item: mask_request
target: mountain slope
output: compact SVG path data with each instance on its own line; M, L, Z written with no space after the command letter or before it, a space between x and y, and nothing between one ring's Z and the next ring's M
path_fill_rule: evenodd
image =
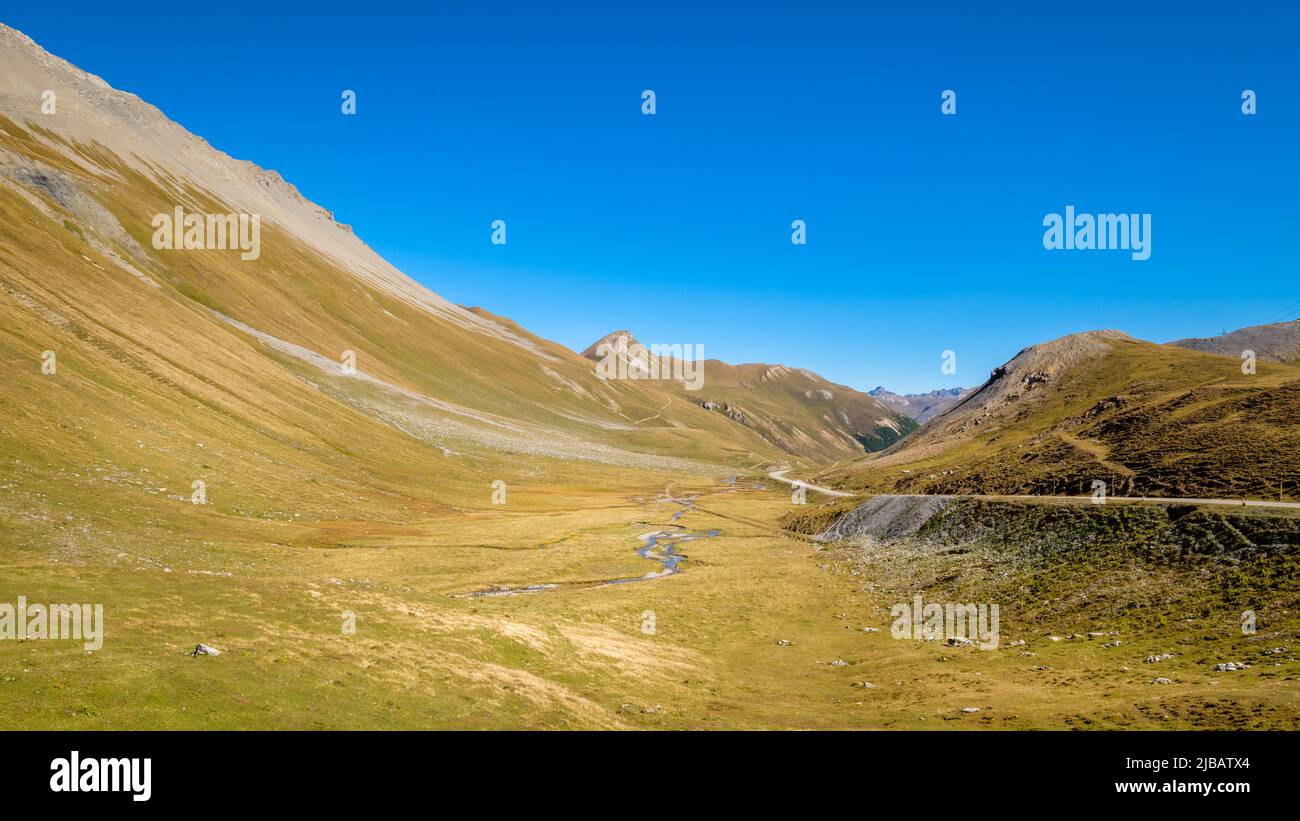
M1258 359L1279 362L1292 362L1300 360L1300 319L1288 322L1251 326L1211 338L1191 338L1172 341L1169 345L1228 356L1239 357L1246 351L1253 351Z
M829 382L815 372L780 365L754 364L731 365L713 358L702 362L702 377L698 389L688 389L681 379L643 379L639 383L664 390L675 401L693 404L754 432L770 445L792 456L814 462L829 462L852 457L863 452L883 449L914 430L917 423L865 394L848 387ZM624 330L606 335L583 351L583 356L599 363L603 354L622 357L624 362L633 361L651 350ZM684 374L676 357L665 356L653 364L661 374Z
M4 354L17 370L30 371L44 349L59 355L59 375L30 383L29 403L56 407L60 376L78 376L108 385L108 363L81 349L109 351L108 359L149 379L214 392L205 399L214 413L255 421L259 409L287 401L300 410L289 424L294 438L310 440L328 424L311 413L338 414L350 420L350 451L357 454L397 433L415 447L410 452L441 463L440 471L478 473L486 456L455 456L484 451L657 469L691 460L749 463L783 456L763 439L686 402L661 414L662 392L640 384L599 380L589 362L502 319L451 304L404 276L275 174L221 153L166 119L157 109L48 54L19 32L0 26L0 71L7 78L0 99L0 310L7 331ZM260 255L244 260L238 250L161 250L154 247L154 219L179 207L196 214L254 213L261 217ZM92 406L111 418L187 418L175 409L145 409L135 386L123 383ZM257 391L234 389L253 374L263 378ZM44 114L42 93L56 93L57 111ZM348 357L355 358L355 372L342 370ZM26 432L15 427L16 452ZM314 401L291 400L305 390ZM411 475L429 475L423 464ZM257 472L232 470L251 479Z
M891 449L826 473L816 479L859 490L919 493L1090 494L1093 480L1105 481L1112 495L1231 498L1278 498L1280 482L1287 499L1300 495L1300 366L1261 362L1257 374L1245 376L1236 360L1135 340L1117 331L1099 331L1069 336L1025 349L958 405Z

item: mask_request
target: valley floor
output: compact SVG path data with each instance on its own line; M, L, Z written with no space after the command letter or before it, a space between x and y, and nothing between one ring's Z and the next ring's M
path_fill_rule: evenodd
M898 563L846 545L827 547L780 530L777 521L790 510L789 490L756 476L729 483L702 478L660 486L539 492L499 509L457 512L411 524L232 522L227 532L200 539L148 535L97 544L95 533L53 535L56 526L9 513L0 518L1 601L81 602L91 595L104 605L107 633L102 650L88 653L71 641L0 641L0 729L47 728L327 728L1294 728L1300 725L1300 694L1292 652L1261 663L1259 641L1248 642L1216 616L1201 614L1121 637L1119 647L1081 637L1114 624L1072 624L1081 638L1051 641L1043 618L1017 625L1015 609L1003 613L1001 646L996 651L890 638L890 609L908 585ZM646 535L675 525L709 537L679 543L680 573L618 584L601 584L661 570L661 563L637 554ZM1233 653L1250 659L1250 669L1216 674L1212 660ZM531 585L558 585L515 595L468 595ZM190 656L199 642L220 649L220 656ZM1175 649L1174 659L1150 665L1145 656ZM926 596L940 599L944 580L930 578ZM1295 643L1294 624L1275 644Z

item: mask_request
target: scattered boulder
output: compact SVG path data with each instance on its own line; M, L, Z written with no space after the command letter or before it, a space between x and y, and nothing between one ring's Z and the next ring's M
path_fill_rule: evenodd
M1091 419L1107 411L1123 407L1125 403L1123 397L1117 396L1113 396L1097 402L1094 406L1084 413L1084 417Z
M201 643L200 642L195 648L190 655L194 657L201 655L220 656L222 652L214 648Z
M981 708L975 707L967 707L961 708L961 713L977 713L981 711Z
M1156 663L1173 659L1175 654L1169 653L1162 653L1160 654L1147 656L1144 661L1147 663Z
M1152 680L1152 684L1172 684L1172 679L1162 677L1158 677Z
M1215 665L1215 672L1226 672L1244 670L1249 668L1249 665L1233 662L1228 662L1224 663L1219 663Z

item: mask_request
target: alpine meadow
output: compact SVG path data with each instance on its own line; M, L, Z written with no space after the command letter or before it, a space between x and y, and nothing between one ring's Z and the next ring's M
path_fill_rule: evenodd
M647 29L617 12L428 11L411 18L324 17L206 41L201 24L178 26L154 55L137 16L57 22L33 8L0 25L0 730L1300 730L1300 305L1295 285L1296 51L1271 47L1293 21L1251 27L1271 48L1232 41L1201 67L1215 25L1171 33L1157 52L1089 27L1086 54L1042 16L998 23L977 14L938 34L903 10L873 12L878 31L849 11L762 8L734 18L678 9ZM1162 82L1186 69L1185 86L1131 92L1115 76L1141 62ZM1059 61L1055 75L1023 80L1020 60Z

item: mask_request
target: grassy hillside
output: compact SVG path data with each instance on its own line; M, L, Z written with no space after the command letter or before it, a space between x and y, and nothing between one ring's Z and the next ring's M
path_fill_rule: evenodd
M803 464L825 463L887 448L917 428L917 422L877 401L875 397L829 381L809 370L778 365L756 364L733 365L712 358L702 362L702 379L689 389L683 379L645 379L639 384L664 392L664 412L676 405L695 405L750 431L781 452ZM686 375L679 360L671 356L654 357L650 346L640 343L626 331L616 331L591 344L582 355L595 363L609 355L632 367L652 367L662 374Z
M892 676L914 681L910 704L923 705L939 693L966 692L979 713L947 720L985 727L1032 725L1051 714L1054 726L1077 729L1174 728L1295 728L1300 726L1300 703L1295 646L1300 633L1300 516L1284 513L1137 504L1025 503L958 500L945 504L914 533L896 539L863 536L833 544L822 554L835 572L866 581L861 593L885 619L892 604L912 601L998 604L1001 637L996 650L944 646L942 642L884 639L876 644L922 648L923 659L897 660ZM925 726L898 693L887 702L901 724ZM872 666L894 666L888 650L872 657ZM1217 666L1231 662L1247 669L1224 671ZM1246 612L1253 616L1252 630L1242 630Z
M890 450L824 472L817 480L867 492L1024 494L1087 494L1094 480L1106 481L1112 495L1278 499L1300 498L1300 366L1260 362L1256 374L1242 374L1241 361L1117 336L1068 338L1030 350L963 403Z
M799 370L717 364L700 398L671 384L599 380L590 361L485 310L455 307L403 280L273 174L217 154L129 96L104 88L0 29L6 83L60 81L60 121L0 116L0 435L0 603L102 603L107 635L97 652L70 641L0 640L0 728L466 728L1295 727L1292 669L1259 662L1231 679L1205 672L1211 658L1263 659L1262 651L1225 634L1233 608L1256 607L1272 642L1294 637L1294 521L1221 512L955 507L905 544L822 544L809 538L844 509L800 507L753 465L853 458L865 447L889 451L831 474L850 487L1063 488L1109 469L1117 489L1261 493L1293 464L1296 367L1267 364L1247 379L1225 358L1106 337L1056 362L1013 369L1007 381L906 439L907 423L868 398ZM1009 601L1007 628L1041 657L956 650L889 638L889 604L917 589ZM181 203L194 211L238 211L218 189L267 205L259 260L228 251L156 251L150 221ZM1092 641L1049 643L1046 630L1118 629L1134 646L1112 660ZM1157 690L1129 654L1176 651L1172 684ZM220 656L190 656L199 641L222 650ZM665 573L665 541L681 561ZM798 509L802 533L780 527Z
M425 439L432 453L478 447L618 462L638 461L630 452L750 462L779 455L767 443L740 427L687 403L656 416L663 396L640 385L596 380L589 362L557 346L535 340L522 344L444 319L365 284L270 225L263 228L261 258L253 263L223 251L155 251L150 247L152 215L170 211L176 196L106 154L95 159L115 177L89 175L48 144L60 145L58 135L28 131L0 119L0 150L11 152L10 176L1 176L0 267L9 355L17 362L37 363L42 350L55 350L66 378L90 377L99 368L138 372L157 387L179 385L196 392L215 413L265 416L257 424L281 423L296 436L327 428L312 413L342 414L360 428L348 437L354 451L366 449L374 420ZM30 382L32 405L43 405L42 392L59 390L57 377ZM354 351L361 379L345 379L338 368L344 351ZM190 190L185 201L218 212L226 207ZM115 395L129 407L148 395L120 385ZM32 173L51 181L48 190L30 182ZM68 152L88 149L62 144Z
M809 371L777 365L749 364L732 366L715 360L706 362L707 383L691 398L756 430L763 438L788 451L815 462L828 462L861 452L882 450L906 436L918 426L913 420L882 405L866 394L828 381Z

